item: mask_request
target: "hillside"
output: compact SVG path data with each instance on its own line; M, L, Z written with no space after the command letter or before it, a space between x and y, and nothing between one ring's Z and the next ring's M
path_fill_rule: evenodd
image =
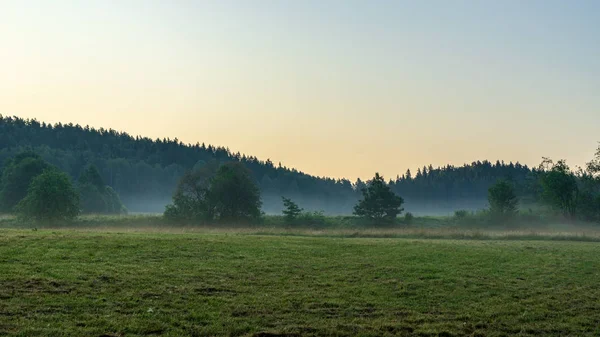
M88 164L96 165L107 183L117 191L128 208L135 212L162 212L169 200L179 178L184 172L214 160L219 162L240 161L250 169L261 189L266 212L278 212L281 206L279 196L284 195L293 198L305 209L322 210L334 214L350 214L353 205L360 196L358 192L364 183L359 179L353 183L349 180L313 176L292 168L274 164L271 160L260 160L254 156L231 152L228 148L207 145L203 143L185 144L177 139L152 139L110 129L97 129L86 126L59 123L52 125L40 121L0 116L0 166L7 159L26 149L31 149L39 154L46 160L76 178ZM499 179L509 179L525 186L528 179L532 178L532 170L524 165L500 162L478 161L458 167L448 165L444 167L434 168L430 165L413 173L409 171L390 180L393 190L406 199L406 210L418 213L444 213L460 208L474 209L484 207L488 187ZM522 188L520 195L528 195L532 192Z

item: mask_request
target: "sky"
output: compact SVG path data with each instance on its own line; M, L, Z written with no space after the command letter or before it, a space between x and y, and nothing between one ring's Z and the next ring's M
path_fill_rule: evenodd
M390 178L424 165L460 165L477 160L502 160L537 165L543 156L566 159L571 165L582 165L591 158L600 139L600 1L509 0L497 1L409 1L305 0L301 1L81 0L0 0L0 114L117 129L136 135L177 138L185 142L219 145L315 175L352 178L369 178L377 171Z

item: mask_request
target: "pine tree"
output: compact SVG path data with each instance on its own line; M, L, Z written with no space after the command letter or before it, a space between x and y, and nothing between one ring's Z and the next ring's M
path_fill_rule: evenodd
M404 201L401 197L396 195L385 182L384 178L378 173L376 173L374 178L369 183L368 187L362 190L363 199L354 207L354 213L355 215L369 219L377 223L393 221L403 210L401 207Z
M287 222L292 222L297 219L300 214L302 213L303 209L301 208L295 203L290 199L282 196L282 200L285 208L282 212L284 215Z

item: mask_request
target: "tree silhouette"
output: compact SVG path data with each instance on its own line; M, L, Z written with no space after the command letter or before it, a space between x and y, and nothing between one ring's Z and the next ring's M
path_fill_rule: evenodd
M290 199L282 196L283 206L284 204L284 210L281 212L284 214L286 221L291 222L292 222L297 219L300 214L302 213L303 209L301 208L295 203Z
M500 219L506 220L514 216L518 211L518 199L511 184L503 180L498 182L489 189L488 201L489 201L491 213Z
M354 213L355 215L369 219L375 222L391 221L397 217L403 210L401 207L404 201L401 197L396 195L385 182L384 178L378 173L376 173L374 178L369 183L367 187L362 190L363 199L354 207Z
M26 197L20 201L16 208L18 212L26 217L41 221L72 220L79 212L79 197L71 182L69 177L63 172L56 170L48 170L33 179L27 193Z

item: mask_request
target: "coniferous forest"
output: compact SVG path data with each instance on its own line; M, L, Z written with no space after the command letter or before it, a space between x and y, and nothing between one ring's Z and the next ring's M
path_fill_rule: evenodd
M171 199L179 180L186 171L199 168L208 163L240 162L249 169L261 191L264 211L268 213L280 212L282 208L281 196L291 198L308 210L322 210L329 214L350 214L366 182L313 176L306 173L246 154L236 153L227 148L202 143L186 144L177 139L152 139L114 130L70 124L50 124L31 119L0 116L0 168L10 158L24 151L32 151L76 180L90 164L97 167L104 182L119 194L126 207L133 212L162 212ZM448 213L458 209L476 209L486 207L489 187L500 179L514 182L519 196L524 201L536 199L535 170L518 163L482 160L459 166L448 165L443 167L424 166L415 172L407 171L395 177L385 177L393 191L404 198L406 210L415 213Z

